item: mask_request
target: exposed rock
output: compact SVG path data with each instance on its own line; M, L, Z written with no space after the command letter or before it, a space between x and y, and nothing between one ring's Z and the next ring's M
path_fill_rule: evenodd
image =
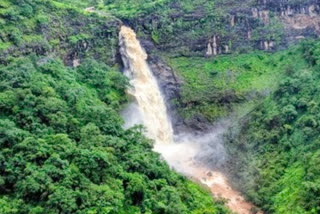
M199 115L194 115L193 117L185 119L183 122L183 126L177 127L184 131L188 130L192 130L194 132L199 132L199 133L207 131L212 127L212 125L208 120L203 117L205 116Z
M315 32L320 35L320 26L319 28L320 22L320 16L311 16L304 14L296 14L298 15L290 16L283 16L282 19L283 23L284 23L286 28L288 29L292 28L293 29L302 31L303 30L308 28L312 28L315 29Z
M95 12L95 7L89 7L84 9L86 10L84 11L92 13Z
M153 73L157 79L159 85L164 95L168 111L174 128L174 132L177 133L189 131L198 132L196 131L202 132L208 130L211 126L210 122L200 115L197 115L191 118L185 119L182 118L178 115L177 110L180 104L180 88L182 84L182 80L178 79L173 69L166 65L160 57L149 55L148 63Z
M232 15L231 20L231 26L232 28L235 24L235 15Z
M252 13L252 17L255 18L259 18L259 12L257 8L253 8L251 9Z
M268 10L261 10L263 11L259 11L259 17L263 22L266 26L267 25L270 23L270 17L269 15L270 11Z
M172 68L171 68L164 63L160 58L160 57L151 56L148 61L151 68L155 76L156 76L160 86L166 98L170 100L174 98L179 97L179 93L181 81L178 79Z
M296 2L284 0L255 0L251 7L245 8L238 7L238 8L229 9L231 18L230 25L233 28L238 29L238 33L237 37L242 37L241 31L245 30L244 37L248 40L247 44L259 49L268 51L286 47L290 44L295 43L303 38L314 38L320 36L320 1L316 0L296 1ZM228 34L223 36L215 34L207 40L206 55L209 56L214 56L220 54L232 52L240 46L244 44L244 40L237 42L234 38L230 38ZM255 37L253 41L252 33L255 29L258 23L254 23L256 19L263 25L267 27L272 24L271 19L275 19L279 20L283 27L284 33L281 37L281 41L276 41L272 38L267 40L263 33L259 34L261 38ZM225 46L228 39L233 43L232 48L230 48L226 51Z
M227 45L224 46L225 48L224 52L227 53L229 53L229 46Z
M74 59L73 62L73 67L78 67L80 64L80 60L78 59Z
M251 30L248 30L247 35L248 40L251 40L252 38L252 34Z
M309 38L315 38L320 36L320 0L245 0L241 1L229 0L215 2L214 8L220 8L216 12L212 7L210 11L200 5L186 11L181 2L169 1L166 6L173 10L168 13L168 17L164 20L161 13L157 13L141 15L137 18L125 20L124 22L132 27L138 32L140 31L144 37L150 40L153 32L158 32L159 40L155 46L156 50L164 50L176 56L215 56L219 54L238 52L244 52L248 50L257 49L271 51L285 49L291 44L297 43L302 37ZM193 32L191 33L189 29L192 25ZM226 45L228 45L228 49L226 52ZM167 30L166 26L171 26Z
M209 56L215 56L219 53L218 52L217 46L218 48L217 42L217 38L215 34L212 38L210 38L207 46L207 50L206 55ZM219 52L221 53L221 49Z
M213 55L213 51L212 46L210 40L209 41L207 45L207 50L206 55L208 56L212 56Z
M156 48L152 41L144 39L139 39L140 42L143 48L149 53L151 52Z
M177 77L175 73L172 68L165 64L160 57L156 56L149 55L148 62L151 69L153 73L157 79L159 85L164 95L168 111L172 120L173 126L175 130L173 131L178 132L179 132L180 127L184 125L182 120L178 115L176 110L180 97L180 87L182 82Z
M261 41L262 50L263 49L266 51L272 50L274 47L274 42L272 41Z

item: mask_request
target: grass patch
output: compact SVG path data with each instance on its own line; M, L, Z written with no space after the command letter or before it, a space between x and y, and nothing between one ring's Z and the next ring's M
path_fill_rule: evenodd
M296 64L300 62L299 58L292 54L292 50L283 51L275 53L267 53L260 51L247 54L218 56L214 58L190 57L181 57L175 58L165 57L167 62L177 73L179 77L183 79L182 94L182 105L180 112L183 117L191 117L196 114L201 114L211 121L227 114L230 110L237 111L242 114L251 110L254 105L253 103L276 89L278 85L279 81L282 77L286 67L292 62ZM248 102L252 104L245 104Z

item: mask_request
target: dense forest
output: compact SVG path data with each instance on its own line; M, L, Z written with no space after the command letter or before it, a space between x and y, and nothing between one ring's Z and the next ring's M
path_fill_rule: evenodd
M16 59L6 66L1 66L1 121L1 150L0 209L1 213L144 213L228 213L220 204L214 204L211 198L206 191L173 172L169 168L152 149L152 142L143 136L139 127L124 131L121 126L123 122L118 112L120 106L126 99L124 93L127 81L119 72L113 70L104 64L88 59L75 69L66 68L60 59L31 56Z
M0 68L0 125L0 213L34 213L145 213L228 213L227 209L223 207L222 202L214 202L207 191L174 172L169 167L156 153L152 152L152 141L143 136L141 126L127 130L122 129L123 120L118 112L127 101L125 90L128 86L128 81L114 64L113 49L117 45L114 23L114 18L106 18L97 14L87 15L81 9L53 1L20 1L1 1L1 50L2 64ZM76 51L80 52L85 49L81 56L81 65L75 68L68 66L70 56L74 56Z
M319 140L319 58L320 42L307 42L287 53L292 56L284 58L287 62L283 75L276 90L259 104L251 113L240 120L227 137L231 154L237 154L230 164L235 180L241 183L240 187L252 200L271 213L318 213L320 209L319 204L320 188L319 183L320 179L319 156L320 147Z
M319 181L320 177L319 158L319 101L318 97L319 83L319 41L306 41L287 50L271 54L260 52L228 56L220 56L215 59L210 59L183 57L170 59L169 62L184 79L180 109L180 114L188 120L195 116L205 118L210 121L215 121L225 117L230 117L233 122L229 131L225 134L224 139L229 155L228 161L222 170L229 175L234 185L240 190L252 201L268 213L304 213L319 213Z
M177 0L0 0L0 213L9 214L72 213L101 214L152 214L217 214L232 213L226 206L226 201L213 197L206 188L175 172L153 149L154 141L144 136L145 127L139 125L129 129L123 129L124 121L120 113L130 100L125 91L130 87L128 78L122 74L123 64L119 55L118 34L121 25L127 25L134 29L149 56L149 62L170 67L174 77L179 91L166 101L176 112L175 118L183 128L211 126L223 119L232 120L232 124L222 137L229 157L219 170L228 175L230 181L247 199L266 213L291 214L315 214L320 212L320 95L320 45L317 26L320 22L320 9L318 0L263 0Z

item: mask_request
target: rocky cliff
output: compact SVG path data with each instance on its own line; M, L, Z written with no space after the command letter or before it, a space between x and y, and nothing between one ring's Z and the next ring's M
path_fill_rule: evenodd
M169 1L162 7L153 9L153 13L148 13L133 17L123 19L125 23L133 27L137 31L141 41L150 56L149 63L154 73L157 77L164 94L166 95L169 107L173 115L175 127L179 127L176 131L190 127L194 130L205 130L210 124L207 120L200 116L192 117L188 119L182 119L178 117L174 109L183 108L183 104L179 102L180 92L180 86L183 82L179 76L175 75L174 70L163 63L159 56L161 52L171 57L180 56L195 56L210 57L218 55L225 54L249 52L255 49L263 50L269 52L287 48L289 45L294 44L305 38L317 38L320 34L320 1L316 0L303 1L283 0L247 0L243 1L225 0L216 0L213 5L206 1L196 1L191 3L186 0L182 1ZM185 7L189 4L188 8Z
M251 49L259 49L269 51L283 49L305 38L317 38L320 34L320 9L318 0L303 1L299 0L248 0L244 1L222 0L218 0L211 4L204 0L202 4L190 3L190 7L185 8L185 2L179 1L169 1L163 9L156 9L150 14L146 14L125 20L127 24L131 25L139 32L141 36L154 42L156 46L159 50L171 51L175 55L187 55L212 56L220 54L228 54L234 52L245 52Z
M67 64L76 66L84 55L91 55L96 58L100 58L109 63L114 64L117 60L117 32L122 22L133 27L141 39L145 41L145 47L149 53L161 51L174 55L193 56L212 56L220 54L227 54L237 52L246 52L253 49L259 49L270 51L284 48L304 38L314 38L320 36L320 0L245 0L240 2L235 0L217 0L213 1L201 0L194 1L188 0L180 0L176 1L168 0L163 1L151 0L152 6L138 5L137 12L130 15L120 13L121 9L115 7L113 11L107 7L112 1L105 2L106 8L98 7L91 1L92 7L82 9L64 6L53 1L47 1L41 5L30 2L24 6L17 5L0 4L1 12L0 19L5 20L6 25L2 27L0 38L0 61L5 64L12 55L24 55L32 53L39 55L49 55L53 53L57 54L64 58ZM46 12L52 14L50 18L43 16ZM13 12L14 7L18 8Z
M254 47L265 50L272 50L285 47L290 44L295 43L304 38L314 38L320 35L319 27L320 23L319 9L319 1L317 0L304 1L272 0L259 0L261 1L256 1L248 8L231 10L230 13L231 14L230 23L231 28L236 27L238 22L243 22L243 17L245 17L245 22L247 25L243 30L247 30L247 37L243 39L255 42ZM254 25L254 21L258 21L262 27L266 27L266 30L272 31L276 24L278 24L278 30L283 32L273 32L282 36L278 38L268 35L268 32L257 32L254 39L252 32L259 30Z
M208 57L223 54L247 52L254 49L272 51L285 48L289 45L297 42L304 38L314 38L320 36L320 15L319 0L246 0L242 1L230 0L195 0L167 0L163 1L153 0L147 1L151 4L150 8L131 0L129 5L124 5L111 0L104 4L106 8L95 5L94 1L82 8L69 6L48 0L40 4L30 1L22 5L16 0L9 4L0 3L0 21L7 23L1 27L0 40L0 63L4 64L9 63L12 57L34 54L49 57L59 56L69 66L78 66L85 57L89 56L111 65L121 64L118 53L118 31L121 24L126 24L135 29L144 47L150 56L149 62L167 98L171 109L175 109L179 102L181 80L174 73L158 56L163 53L171 57L178 56L195 56ZM136 12L129 15L121 12L121 8L116 8L117 3L127 12L130 4L135 4ZM114 11L107 7L113 2ZM202 118L198 118L196 123L201 124ZM42 14L52 14L46 17ZM176 123L182 123L178 119Z

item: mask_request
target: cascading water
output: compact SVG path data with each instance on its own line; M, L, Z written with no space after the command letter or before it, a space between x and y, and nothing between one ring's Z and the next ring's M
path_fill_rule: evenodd
M125 70L124 71L125 75L130 78L130 83L134 88L129 89L128 93L135 97L142 116L143 122L147 129L148 136L155 140L156 144L165 144L173 142L173 132L171 124L167 114L166 107L156 80L148 66L147 61L147 55L136 38L136 33L131 29L122 25L119 39L120 51L124 65Z
M223 157L224 149L218 142L218 134L223 132L224 128L218 128L212 133L196 137L189 134L184 134L174 137L172 127L167 112L165 103L159 87L156 80L147 64L147 55L137 39L134 31L126 26L122 26L119 35L120 52L124 65L124 73L130 80L131 87L127 92L135 98L136 103L131 104L127 110L123 114L126 120L128 127L136 123L142 122L147 129L147 135L155 141L154 150L160 153L170 166L176 169L177 171L201 182L209 187L213 195L224 198L229 200L228 205L231 210L240 214L250 214L253 206L245 201L240 194L232 189L224 175L218 172L211 171L203 162L196 160L198 155L209 152L211 156ZM215 148L210 147L211 142L215 142ZM174 138L179 140L174 141Z

